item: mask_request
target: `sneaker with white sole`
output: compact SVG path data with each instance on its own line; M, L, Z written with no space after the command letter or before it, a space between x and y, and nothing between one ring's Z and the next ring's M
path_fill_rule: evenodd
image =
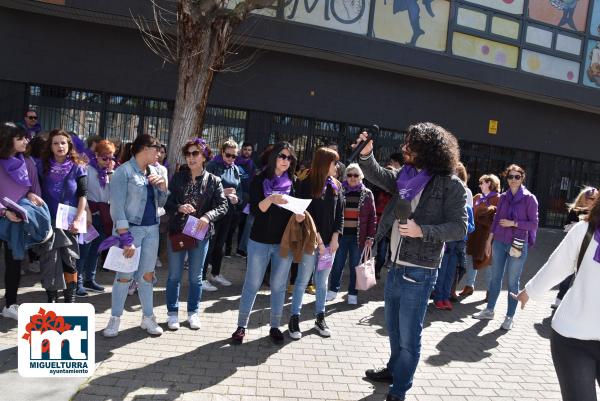
M358 300L357 295L348 295L348 299L347 301L349 305L356 305L358 304Z
M211 292L216 291L219 289L208 280L203 280L202 283L202 290Z
M299 315L292 315L289 322L288 327L289 336L293 339L296 340L300 339L302 336L302 334L299 327Z
M494 319L494 310L485 309L473 315L472 314L472 318L480 320L490 320Z
M214 276L212 277L212 281L224 286L230 286L233 284L229 281L223 276L219 274L220 275Z
M167 324L169 329L172 330L177 330L180 328L180 324L178 319L178 315L168 315L167 320Z
M104 337L115 337L118 335L120 323L120 317L115 316L111 316L108 323L106 327L103 331L102 333Z
M193 313L188 313L188 319L187 319L190 329L195 330L201 329L200 328L200 322L199 315L198 311Z
M143 316L142 321L140 327L145 330L151 335L158 335L156 336L163 334L163 330L158 324L154 315L150 316Z
M20 307L16 304L14 304L7 307L5 306L2 311L2 316L6 318L10 318L16 320L18 320L18 307Z
M511 330L513 327L514 322L513 321L513 317L509 316L506 316L504 321L501 326L501 328L507 331Z
M328 290L326 298L326 301L330 301L334 300L337 296L337 292L329 290Z
M323 312L317 314L315 324L315 328L321 336L326 337L330 337L331 335L331 331L327 325L325 321L325 317Z

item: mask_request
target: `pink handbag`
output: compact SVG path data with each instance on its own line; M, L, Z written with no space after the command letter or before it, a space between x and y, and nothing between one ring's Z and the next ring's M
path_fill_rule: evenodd
M375 259L372 255L371 247L365 246L361 254L361 260L360 264L355 267L356 273L356 289L364 291L368 290L376 285L375 268Z

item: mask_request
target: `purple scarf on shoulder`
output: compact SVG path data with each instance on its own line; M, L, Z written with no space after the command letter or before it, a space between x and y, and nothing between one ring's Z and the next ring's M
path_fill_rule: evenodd
M246 172L250 175L253 175L254 171L254 164L251 158L246 158L242 156L237 156L234 163L239 166L243 167Z
M423 169L419 172L415 167L408 165L404 165L400 171L396 182L398 191L401 199L411 201L418 193L422 191L429 181L430 181L431 177L425 169Z
M10 156L5 159L0 159L0 165L13 180L16 183L22 186L31 187L31 181L30 181L26 164L25 159L22 153L20 153L15 156Z
M509 188L505 193L506 199L508 203L507 218L514 221L517 220L517 208L519 207L519 203L524 200L524 187L521 186L515 195ZM514 237L518 239L527 240L527 231L522 229L517 228L513 230L515 233Z
M340 190L339 189L334 180L331 176L328 176L325 182L325 184L322 191L322 196L324 196L326 192L328 185L330 185L336 193Z
M90 160L89 165L93 167L98 173L98 176L100 187L104 189L108 181L107 179L108 175L108 169L106 168L101 168L98 164L96 157L94 157L94 158Z
M346 179L345 181L342 182L342 185L346 192L360 192L364 188L364 184L362 182L355 186L350 186Z
M54 158L50 158L50 169L47 177L50 184L50 190L54 195L55 199L61 199L63 190L65 176L66 177L74 166L74 163L68 155L64 162L60 163L56 162Z
M593 259L595 261L599 263L600 263L600 224L596 229L594 233L594 240L596 240L599 244L596 249Z
M220 154L213 158L214 161L223 165L227 168L231 167L235 164L233 163L226 163L221 154Z
M263 193L265 198L273 194L284 194L289 195L291 191L292 185L292 181L286 171L279 177L275 175L272 179L265 178L263 182Z
M485 202L487 206L490 206L490 199L491 199L498 195L498 193L493 191L491 193L490 191L487 195L481 194L481 197L475 201L475 205L474 206L476 207L480 204L484 202Z

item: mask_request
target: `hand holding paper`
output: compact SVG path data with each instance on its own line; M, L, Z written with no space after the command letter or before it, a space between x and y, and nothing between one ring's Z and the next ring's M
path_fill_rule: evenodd
M78 228L78 233L87 233L86 214L82 215L80 219L76 223L75 220L77 213L77 208L60 203L58 205L56 216L56 228L64 230L70 230L72 226Z
M312 200L310 199L304 199L296 198L285 194L281 197L287 202L283 204L278 204L278 206L290 211L296 214L304 214L305 211L310 204Z

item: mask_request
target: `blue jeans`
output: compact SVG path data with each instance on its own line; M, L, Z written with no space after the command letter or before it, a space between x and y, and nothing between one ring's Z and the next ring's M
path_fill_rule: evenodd
M339 241L339 248L336 253L335 258L330 276L329 290L337 293L340 289L340 283L342 274L346 263L346 259L349 253L350 279L348 286L348 295L357 295L358 293L356 289L356 272L355 267L359 264L361 255L357 241L357 235L343 235Z
M298 272L295 283L292 302L292 315L299 315L301 311L303 296L311 276L314 273L313 281L316 288L315 315L325 312L325 306L327 291L327 284L329 275L331 269L325 269L320 271L316 270L319 252L317 248L313 254L308 254L304 253L302 260L298 267Z
M491 277L488 300L487 309L494 310L496 302L501 290L504 273L507 271L508 279L508 301L507 316L511 317L515 314L518 302L510 296L510 293L518 294L520 285L520 279L528 253L528 244L525 243L520 257L516 258L509 255L511 244L507 244L499 241L494 241L492 247L492 256Z
M292 256L283 257L279 256L280 244L267 244L249 240L248 246L247 269L240 302L238 320L238 326L246 328L248 325L249 317L253 307L257 293L261 287L269 261L271 261L270 288L271 292L270 299L270 325L274 328L279 328L285 299L288 276L292 260Z
M484 281L487 285L485 290L489 289L490 282L491 276L491 267L487 266L479 269L474 269L474 267L472 255L466 254L466 263L465 286L470 286L474 288L476 279L479 272L483 272L484 276Z
M412 386L413 378L421 354L421 339L424 321L429 297L437 278L438 269L429 269L417 267L394 265L388 272L385 284L384 301L385 320L390 342L391 354L387 367L393 377L393 383L390 387L389 393L403 399L406 393Z
M99 214L94 214L92 217L92 224L99 234L99 237L87 244L79 244L80 258L76 263L78 275L78 285L88 282L95 282L96 271L98 259L98 248L100 244L106 237L104 234L103 226Z
M444 254L442 260L438 274L437 281L435 285L435 294L434 301L449 300L452 286L456 276L456 268L466 244L464 240L447 242L446 241Z
M243 250L241 251L247 252L248 243L250 236L252 227L255 219L253 215L252 214L248 214L246 218L246 222L244 226L243 232L240 239L238 246L238 250Z
M168 315L172 315L177 316L179 308L179 298L182 276L184 268L184 262L186 254L188 255L189 268L188 272L189 286L187 305L187 309L188 313L194 313L198 312L202 291L202 273L209 245L209 237L201 241L197 241L196 247L187 251L173 252L170 240L167 245L168 261L168 275L166 287L166 296Z
M140 259L137 271L130 273L117 272L115 278L112 290L112 302L111 315L120 317L122 315L130 284L132 279L138 283L138 294L142 308L143 315L148 317L153 315L153 280L146 281L143 276L147 273L153 273L155 269L159 239L159 223L151 226L130 226L129 231L133 235L135 247L141 251ZM127 280L125 283L119 280Z

